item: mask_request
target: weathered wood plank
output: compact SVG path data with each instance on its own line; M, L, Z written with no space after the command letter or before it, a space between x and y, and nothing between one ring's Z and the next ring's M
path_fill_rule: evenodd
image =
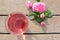
M60 1L60 0L44 0L42 1L46 3L46 4L52 12L54 14L60 14L60 3L59 5Z
M0 17L0 33L7 32L6 27L6 23L7 19L6 21L7 17Z
M17 40L17 36L11 35L6 35L0 34L0 40Z
M52 35L26 35L26 40L52 40ZM15 35L2 35L4 34L0 35L0 40L21 40L21 35L20 37Z
M24 14L28 14L29 13L27 9L25 3L26 5L26 0L22 1L24 0L0 0L0 14L10 14L12 12L23 12ZM52 9L52 13L55 14L59 14L60 12L60 4L59 6L60 0L43 0L43 2L45 2L47 6L48 6L51 11ZM35 0L31 0L32 3L33 1L33 3L37 1Z
M54 35L53 36L54 40L60 40L60 34L56 34Z
M47 32L51 32L49 31L53 32L57 32L60 33L59 29L60 31L60 21L59 23L60 19L59 20L60 16L53 16L53 18L49 19L48 18L47 25L47 30L48 28Z
M10 14L12 12L21 12L25 14L30 13L27 11L26 4L26 0L22 1L24 0L0 0L0 14ZM34 2L36 1L32 0L30 1Z
M2 16L1 15L0 22L1 20L0 25L0 33L8 33L8 32L6 28L6 24L8 17L4 16L6 17ZM29 33L34 32L40 33L38 32L44 32L40 29L42 28L38 26L37 28L37 25L36 25L29 20L29 21L28 31L26 32L31 32ZM36 30L37 29L39 30Z
M52 35L30 35L28 36L27 34L27 40L52 40L52 38L53 40Z
M60 34L49 34L51 35L47 34L45 35L26 35L26 40L60 40ZM13 35L9 34L11 35L0 34L0 40L21 40L21 35L20 37L16 35Z
M60 32L59 29L60 31L60 21L59 23L60 19L59 20L60 16L55 16L53 17L48 19L47 22L47 26L42 28L40 25L41 24L35 23L37 22L30 21L30 19L28 19L29 21L29 24L27 33L44 33L47 32L47 33L51 32L49 33L54 32ZM4 16L0 16L0 33L9 33L7 29L6 28L6 22L8 17Z

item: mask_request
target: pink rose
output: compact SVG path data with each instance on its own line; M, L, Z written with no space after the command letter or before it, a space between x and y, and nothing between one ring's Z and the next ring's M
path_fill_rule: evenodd
M27 9L32 8L32 4L31 1L27 0L26 3L26 7L29 8Z
M40 16L41 19L44 19L45 16L43 12Z
M45 22L41 22L40 24L43 28L45 26Z
M45 3L41 2L37 2L33 4L32 9L34 11L41 13L45 11L46 7Z

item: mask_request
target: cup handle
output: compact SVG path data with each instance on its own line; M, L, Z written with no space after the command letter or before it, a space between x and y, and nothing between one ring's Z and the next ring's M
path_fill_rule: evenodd
M20 29L21 33L22 40L26 40L26 37L23 33L22 29Z
M22 40L26 40L26 36L25 35L21 35L22 39Z

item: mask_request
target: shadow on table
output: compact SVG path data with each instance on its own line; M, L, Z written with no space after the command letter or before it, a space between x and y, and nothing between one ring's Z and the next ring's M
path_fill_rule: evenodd
M32 37L33 36L25 35L26 36L26 40L33 40ZM21 36L17 36L18 40L22 40L22 37ZM30 32L29 28L28 31Z

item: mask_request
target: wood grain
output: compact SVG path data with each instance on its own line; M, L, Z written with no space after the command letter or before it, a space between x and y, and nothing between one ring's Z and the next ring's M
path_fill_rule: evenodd
M22 1L24 0L0 0L0 14L10 14L12 12L21 12L25 14L28 14L29 13L26 7L26 0ZM42 1L46 3L46 4L52 12L54 14L60 14L60 4L59 6L60 0L44 0ZM37 1L35 0L31 0L32 3L35 3Z
M47 34L45 35L26 35L26 40L60 40L60 34L49 34L51 35ZM21 40L21 36L13 35L9 34L9 35L4 34L0 34L0 40Z
M44 27L41 27L40 24L39 24L35 21L30 21L32 20L28 19L29 21L29 25L26 33L49 33L56 32L60 33L59 29L60 31L60 21L59 23L60 19L59 20L60 16L53 16L53 17L48 19L46 25L48 26ZM5 28L7 27L6 24L8 17L9 16L0 16L0 33L9 33L7 29Z
M25 14L29 13L26 7L26 0L22 1L24 0L0 0L0 14L10 14L12 12L21 12ZM33 3L36 1L32 0L30 1Z
M0 40L17 40L17 36L13 35L8 35L0 34Z
M55 38L52 39L56 40L60 40L60 34L56 34L52 36Z
M52 40L52 35L26 35L26 40ZM4 35L0 34L0 40L21 40L21 36L13 35Z
M43 0L43 2L45 2L47 6L52 12L54 14L60 14L60 0Z

